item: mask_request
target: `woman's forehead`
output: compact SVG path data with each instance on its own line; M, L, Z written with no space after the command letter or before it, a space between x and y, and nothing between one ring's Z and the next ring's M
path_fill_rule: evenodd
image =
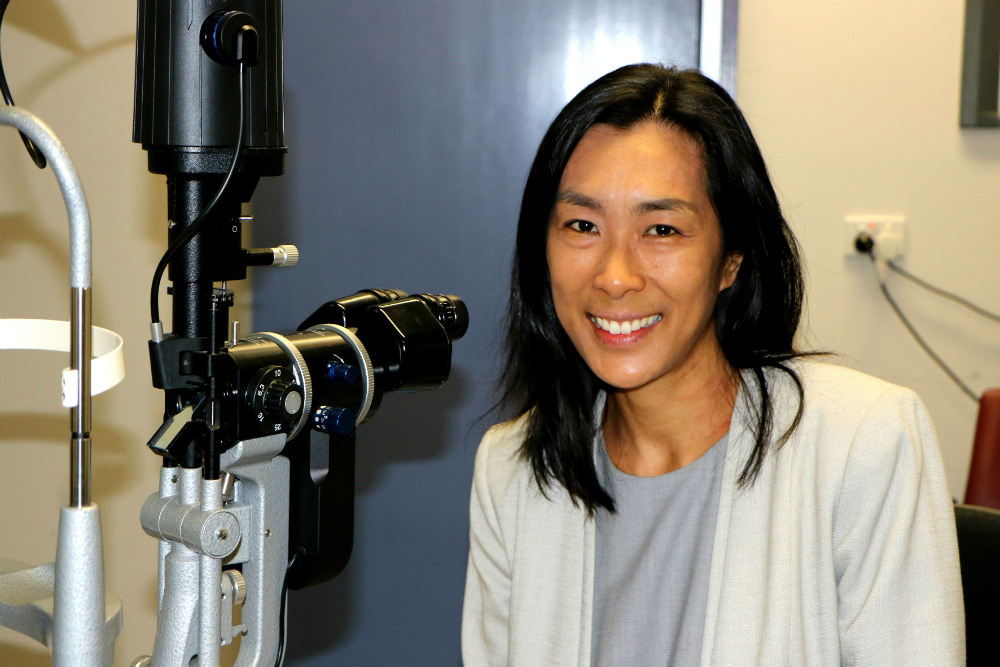
M708 201L703 157L699 142L675 127L654 121L649 121L624 129L603 125L595 125L586 132L571 155L561 177L555 201L593 201L599 204L604 200L623 198L633 207L637 200L669 200L686 201L699 208Z

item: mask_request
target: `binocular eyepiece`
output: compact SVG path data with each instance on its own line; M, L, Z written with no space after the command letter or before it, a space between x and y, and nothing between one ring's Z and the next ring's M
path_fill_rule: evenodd
M444 383L451 371L451 342L462 337L468 328L468 311L463 301L456 296L423 294L409 295L399 291L372 289L326 303L306 319L295 332L281 334L257 333L225 350L232 363L230 399L235 407L237 430L234 441L279 432L289 433L289 440L306 428L345 435L373 415L386 391L434 389Z
M307 429L343 436L374 415L386 391L436 389L451 373L451 342L462 337L468 328L468 309L457 296L424 294L408 295L402 291L371 289L323 304L292 333L257 332L215 354L177 351L182 344L200 348L204 341L170 337L164 343L151 343L154 383L162 387L205 386L211 381L221 388L221 411L233 417L222 424L226 444L284 432L290 441ZM199 417L204 401L197 397L188 408L166 422L148 443L151 449L171 460L179 460L193 435L187 427ZM164 361L176 353L183 361L177 366Z

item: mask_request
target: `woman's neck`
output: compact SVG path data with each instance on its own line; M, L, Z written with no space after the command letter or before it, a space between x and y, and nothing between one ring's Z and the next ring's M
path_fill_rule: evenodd
M604 423L604 438L609 457L622 472L638 476L657 476L679 469L698 459L728 432L739 385L739 374L728 363L720 351L716 357L707 359L700 366L631 390L612 390L608 394Z

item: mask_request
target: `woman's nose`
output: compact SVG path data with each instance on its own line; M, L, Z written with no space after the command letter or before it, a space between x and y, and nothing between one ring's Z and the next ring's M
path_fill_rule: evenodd
M646 282L640 270L639 264L631 249L620 244L616 244L608 248L601 264L594 278L594 287L609 294L613 298L621 298L629 292L641 290Z

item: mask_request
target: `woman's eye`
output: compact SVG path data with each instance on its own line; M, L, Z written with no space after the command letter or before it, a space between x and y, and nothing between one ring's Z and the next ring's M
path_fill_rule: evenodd
M676 229L670 225L661 224L652 226L646 231L646 235L662 237L670 236L678 233Z
M596 225L591 222L583 220L573 220L567 223L566 222L566 227L575 231L586 233L591 233L596 231Z

